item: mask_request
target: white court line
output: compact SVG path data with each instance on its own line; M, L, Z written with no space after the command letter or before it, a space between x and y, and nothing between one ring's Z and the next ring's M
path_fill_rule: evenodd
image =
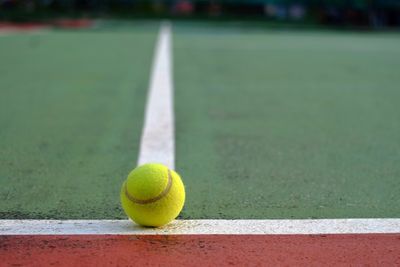
M0 220L0 235L203 235L207 234L220 235L258 235L277 234L281 235L294 234L369 234L391 233L400 234L400 219L319 219L317 220L309 219L303 220L177 220L161 228L144 228L139 226L128 220Z
M151 162L157 163L161 163L173 170L175 166L174 120L173 105L173 91L172 70L171 32L171 28L170 24L165 22L161 26L160 32L156 46L151 75L143 129L138 160L138 165Z

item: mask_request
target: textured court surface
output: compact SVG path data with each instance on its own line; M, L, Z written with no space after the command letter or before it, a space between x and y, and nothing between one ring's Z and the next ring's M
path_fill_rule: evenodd
M390 34L308 31L272 31L232 25L225 27L180 22L173 24L173 75L175 82L176 170L180 172L186 185L187 201L180 218L193 220L180 220L157 230L144 229L125 220L111 221L18 221L0 220L0 263L11 266L80 265L195 265L204 266L227 265L286 265L307 266L358 265L389 266L400 265L400 239L398 226L400 214L400 187L398 181L400 174L400 123L399 100L400 34ZM95 28L78 31L51 31L34 35L4 34L0 41L0 219L126 219L119 205L119 189L129 170L136 165L151 65L156 40L157 24L153 22L97 22ZM252 219L354 218L358 217L382 219L356 220L247 220ZM211 222L196 219L216 219Z
M267 31L239 29L213 29L202 27L189 27L176 25L174 39L176 91L177 153L177 169L181 171L189 191L183 218L311 218L400 217L400 185L398 181L400 174L400 111L399 107L400 91L400 35L344 32L317 32Z
M173 37L176 123L177 169L182 175L187 187L187 201L181 219L217 218L314 218L399 217L400 134L399 90L400 48L398 35L340 33L334 32L299 32L251 31L193 26L175 24ZM152 24L145 27L124 25L114 32L107 28L80 32L53 32L41 35L15 35L2 37L0 73L0 182L5 185L0 188L0 217L4 219L21 218L50 218L79 219L124 218L118 200L119 185L136 162L153 51L157 30Z
M135 166L143 118L151 61L157 30L137 31L133 28L128 32L55 32L39 35L21 35L3 36L0 42L0 183L0 218L61 218L65 219L80 218L125 218L119 206L118 196L120 185L129 171Z
M18 237L0 236L0 262L16 266L26 265L45 266L55 265L60 266L96 266L100 265L115 266L211 266L263 266L267 265L306 266L321 266L346 265L351 262L355 266L363 266L367 262L372 266L395 266L400 264L400 235L382 235L290 235L233 235L227 236L211 235L159 236L23 236Z

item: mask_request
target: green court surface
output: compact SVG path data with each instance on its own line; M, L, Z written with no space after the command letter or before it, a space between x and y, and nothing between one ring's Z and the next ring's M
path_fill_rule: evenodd
M120 187L127 174L136 164L152 58L157 29L147 31L135 30L114 32L51 32L34 35L12 35L0 37L0 218L6 219L17 218L53 218L68 219L125 218L119 204L119 193Z
M186 203L179 219L227 219L400 217L400 107L400 34L303 31L272 31L231 26L227 28L178 22L173 24L173 65L175 86L176 166L186 186ZM136 163L157 29L154 23L122 23L113 22L92 30L51 32L35 35L7 35L0 38L0 219L45 219L126 219L119 204L119 191L123 180Z
M174 48L175 56L177 167L185 179L188 192L186 206L181 216L185 218L255 218L259 219L278 218L315 218L400 217L400 211L400 101L400 35L366 33L334 32L249 31L179 27L175 25Z

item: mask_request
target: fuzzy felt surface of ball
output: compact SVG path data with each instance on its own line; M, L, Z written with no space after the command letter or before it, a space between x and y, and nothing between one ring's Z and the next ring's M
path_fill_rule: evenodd
M138 224L143 226L156 227L162 226L170 222L176 218L182 210L185 200L185 189L182 180L178 174L164 165L155 163L149 163L140 166L131 171L122 186L120 194L121 204L127 216Z

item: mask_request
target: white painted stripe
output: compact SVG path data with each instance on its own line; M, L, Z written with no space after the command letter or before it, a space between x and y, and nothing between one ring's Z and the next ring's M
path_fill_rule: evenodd
M143 130L142 134L138 161L138 165L151 162L164 164L174 170L174 156L175 152L174 135L173 95L173 90L171 53L171 27L169 23L162 23L155 51L150 82Z
M161 228L147 228L141 227L128 220L0 220L0 235L157 235L193 235L216 234L235 235L296 234L355 234L400 233L400 219L320 219L316 220L308 219L302 220L177 220Z

